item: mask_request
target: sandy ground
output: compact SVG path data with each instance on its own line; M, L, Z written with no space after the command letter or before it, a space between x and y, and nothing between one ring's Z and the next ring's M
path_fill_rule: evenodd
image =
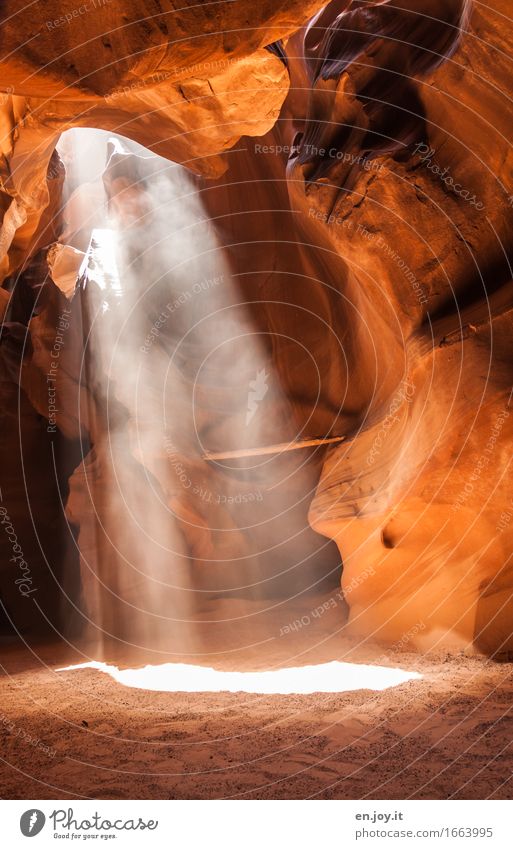
M511 798L513 787L513 666L466 655L441 653L423 657L410 652L394 652L375 645L359 646L345 636L335 609L295 633L278 636L276 620L260 621L259 647L235 651L222 661L216 652L195 657L195 662L226 669L268 669L338 660L359 664L378 664L421 673L421 678L382 691L366 690L302 695L214 692L156 692L124 686L99 670L87 669L57 672L60 667L85 661L99 649L46 645L31 650L19 645L2 645L3 674L0 680L0 793L3 798L273 798L368 798L372 799ZM142 665L143 658L104 648L104 658L120 667Z

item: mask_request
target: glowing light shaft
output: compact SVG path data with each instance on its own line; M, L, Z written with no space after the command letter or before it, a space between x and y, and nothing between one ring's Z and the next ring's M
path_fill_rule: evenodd
M109 291L117 295L121 295L121 284L116 259L116 245L117 235L114 230L106 228L94 228L92 231L90 244L80 268L79 276L85 273L99 285L102 290Z

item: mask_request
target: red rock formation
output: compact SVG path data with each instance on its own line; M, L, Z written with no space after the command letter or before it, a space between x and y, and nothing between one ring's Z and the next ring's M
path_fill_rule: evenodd
M313 526L337 540L344 560L344 584L351 587L351 628L396 642L421 619L425 626L414 639L422 647L439 643L474 644L491 652L511 648L510 556L512 540L508 530L511 428L509 404L512 382L508 336L512 288L508 251L511 234L507 129L512 75L496 40L502 8L498 3L494 8L474 8L456 52L433 72L417 49L422 40L415 12L409 59L397 44L378 39L368 60L349 67L338 85L351 94L340 106L352 111L350 143L343 146L345 160L331 168L317 157L298 157L293 174L315 179L327 165L328 184L310 183L303 211L317 221L335 251L343 253L355 278L361 314L377 363L367 378L377 381L350 442L330 452L310 514ZM440 27L436 4L425 5L433 16L428 56L436 65L454 41L453 17ZM443 4L443 15L459 13L461 4ZM403 66L397 67L406 57L408 104L404 99ZM352 34L346 34L342 14L342 43L353 45ZM329 129L327 144L339 145ZM413 15L400 12L403 26ZM380 363L389 374L382 378Z
M10 87L3 105L1 270L11 290L14 274L25 262L30 279L18 278L1 339L5 396L11 429L5 448L14 464L4 485L22 528L30 521L17 481L28 463L10 451L20 414L30 455L49 456L44 422L49 418L46 378L62 308L69 308L53 248L49 255L55 283L46 278L46 254L36 254L63 233L59 210L63 173L53 148L63 129L88 126L114 131L189 169L210 220L211 243L184 256L186 272L198 285L205 253L211 279L224 278L205 300L188 302L166 261L178 251L176 209L194 214L185 189L174 202L166 194L162 160L113 151L105 177L110 213L118 222L126 312L107 311L88 271L72 301L69 334L58 372L59 409L54 426L71 447L60 474L72 487L67 511L77 525L83 591L90 600L105 591L122 597L96 625L110 631L151 580L168 580L169 564L163 551L173 540L177 582L184 592L238 593L240 568L246 584L270 581L264 593L301 591L330 572L336 563L303 523L308 506L311 526L339 545L352 632L399 643L406 633L417 647L456 643L492 653L513 649L511 633L513 513L509 484L511 452L511 160L509 144L511 76L504 0L483 6L460 0L407 0L262 3L250 13L244 1L204 8L137 2L121 25L112 0L77 23L70 3L48 3L47 20L32 21L41 37L15 50L28 24L16 2L7 4L5 84ZM318 485L321 451L250 470L247 463L209 466L201 458L202 449L226 450L241 433L247 446L307 436L347 435L346 443L328 450ZM263 372L272 367L279 379L266 392L269 414L260 426L243 430L252 362L246 342L255 332ZM137 542L137 505L141 498L157 511L144 522L167 530L145 550L143 530ZM33 462L37 512L44 498L56 505L57 492ZM171 296L186 299L169 323L150 336ZM250 495L264 483L272 494L258 505L227 500ZM124 561L152 562L152 576L123 572ZM54 553L68 575L77 573L77 558L67 551ZM79 237L67 232L68 249L84 249L85 225ZM217 315L243 331L235 342ZM299 567L304 556L314 566L305 579ZM153 215L153 200L163 191L161 215ZM155 437L156 429L170 437L167 449ZM223 493L224 502L197 493ZM19 387L24 406L14 409Z

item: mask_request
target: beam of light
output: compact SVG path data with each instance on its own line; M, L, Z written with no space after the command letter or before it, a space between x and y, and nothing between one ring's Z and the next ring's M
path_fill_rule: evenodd
M117 232L109 228L93 228L91 238L91 245L79 271L79 277L88 267L89 278L95 281L102 290L113 290L116 294L121 295L121 288L119 272L116 259L117 241Z
M82 604L92 632L100 644L106 635L140 647L184 652L204 638L196 621L206 598L205 584L216 593L247 583L249 595L265 595L262 585L272 570L263 561L261 538L239 530L250 523L280 526L268 548L292 539L292 552L304 525L294 502L286 511L273 491L267 505L262 495L249 514L244 499L291 476L291 461L271 468L266 461L238 464L233 474L208 467L201 456L207 449L241 451L244 446L287 444L298 436L293 406L283 392L273 366L271 346L255 320L240 280L232 274L228 257L204 206L198 182L182 167L102 131L76 132L60 146L66 160L69 201L64 215L71 248L85 252L76 299L82 322L81 336L88 341L82 361L84 382L90 390L84 403L90 444L94 445L73 482L72 498L80 505L80 529ZM197 564L212 568L211 577L198 576Z
M322 664L255 672L227 671L180 663L168 663L132 669L122 669L104 662L93 661L57 669L57 673L91 669L108 674L118 683L131 688L165 692L219 692L287 695L291 694L340 693L365 689L381 691L422 677L419 673L402 669L334 661Z

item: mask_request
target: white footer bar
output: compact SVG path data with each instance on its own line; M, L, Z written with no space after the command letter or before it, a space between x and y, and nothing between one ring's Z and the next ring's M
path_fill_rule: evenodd
M409 849L413 847L498 847L502 849L513 845L512 828L513 801L371 801L248 801L244 800L180 801L145 800L137 801L85 800L59 801L20 801L1 800L2 847L38 847L79 845L125 847L189 847L201 849L313 849L357 847L389 847Z

